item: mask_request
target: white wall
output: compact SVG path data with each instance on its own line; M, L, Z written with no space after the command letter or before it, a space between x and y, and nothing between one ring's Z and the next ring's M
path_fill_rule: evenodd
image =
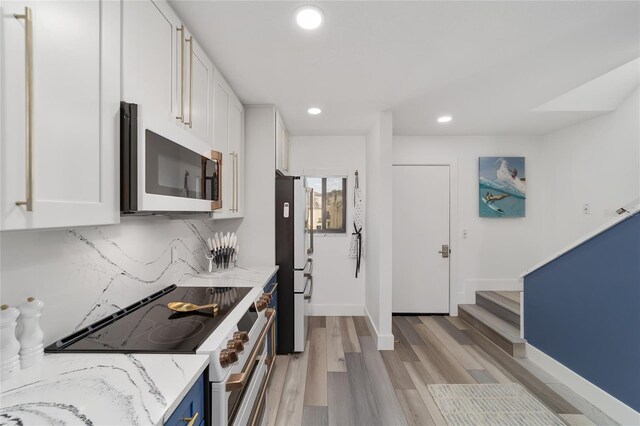
M368 180L366 194L366 213L364 231L364 256L366 260L366 272L365 309L373 327L376 335L378 349L382 350L393 349L393 336L391 331L392 269L389 261L392 257L392 212L390 205L392 186L392 116L392 112L382 112L378 117L377 121L367 136L366 141L366 172Z
M544 150L546 183L548 194L546 205L548 220L545 236L545 257L567 245L611 219L617 209L640 197L640 89L636 89L616 111L549 133L542 138L542 146ZM583 215L583 208L586 203L590 204L591 214Z
M365 138L361 136L290 136L289 157L289 171L291 175L322 176L347 176L346 222L347 234L314 234L314 291L309 310L310 315L332 316L345 315L363 315L365 287L365 265L362 261L359 277L355 279L355 260L348 257L353 221L353 190L355 183L354 171L359 170L359 184L362 192L366 192L365 151Z
M542 244L540 231L544 226L545 194L544 159L538 137L448 136L420 136L416 137L394 136L393 141L393 164L451 164L458 173L451 178L452 192L451 206L453 226L450 243L451 251L451 315L457 315L457 303L475 303L475 290L520 289L519 274L540 259ZM526 206L526 218L479 218L478 193L478 159L482 156L524 156L526 160L527 195ZM462 239L463 229L467 230L467 239Z
M204 239L212 235L213 231L234 231L238 221L180 220L170 220L164 216L123 218L120 225L54 230L0 232L0 288L3 304L18 306L31 295L45 302L41 320L41 325L45 335L45 344L51 343L163 288L205 271L208 265L205 255ZM171 263L171 247L177 248L176 257Z

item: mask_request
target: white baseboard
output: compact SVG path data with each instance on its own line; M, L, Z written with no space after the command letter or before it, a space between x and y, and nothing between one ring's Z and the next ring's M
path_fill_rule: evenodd
M375 339L378 350L394 350L394 337L392 334L388 334L384 335L379 333L372 320L371 321L371 316L367 308L364 305L365 318L374 339Z
M363 305L350 305L308 304L306 315L309 316L363 316L364 312Z
M526 348L527 358L541 367L583 398L602 411L617 422L623 425L640 425L640 413L614 397L565 366L533 346L527 343Z

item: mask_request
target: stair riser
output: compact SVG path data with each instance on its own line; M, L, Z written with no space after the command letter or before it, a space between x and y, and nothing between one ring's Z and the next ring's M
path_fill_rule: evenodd
M489 326L462 308L460 308L458 313L459 317L468 323L503 350L508 354L516 358L525 358L525 343L513 343L507 340L498 333L497 333Z
M480 294L476 294L476 304L483 307L495 315L510 323L519 328L520 326L520 315L519 315L487 298Z

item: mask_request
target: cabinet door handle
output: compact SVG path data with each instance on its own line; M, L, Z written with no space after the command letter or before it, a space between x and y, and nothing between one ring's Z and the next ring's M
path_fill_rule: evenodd
M33 172L33 36L32 11L30 7L25 7L24 14L14 14L15 19L25 19L25 129L26 151L26 201L17 201L14 203L18 206L25 205L28 212L33 212L33 189L34 185Z
M231 197L231 203L230 212L234 212L235 204L235 197L234 192L235 184L234 179L235 181L235 173L232 168L231 173L232 190ZM233 167L234 161L234 154L235 153L231 152L229 154L231 167Z
M194 416L189 418L183 418L183 421L188 422L187 425L188 426L194 426L196 422L199 415L199 414L197 411Z
M193 37L191 36L185 41L188 42L190 47L189 70L189 120L185 124L190 128L192 128L192 98L193 64Z
M234 153L234 184L235 206L235 212L238 212L239 208L239 177L238 156L238 152Z
M185 38L184 25L181 25L180 28L177 28L177 31L181 33L181 64L180 93L180 114L175 118L178 119L184 124L184 63L184 50Z

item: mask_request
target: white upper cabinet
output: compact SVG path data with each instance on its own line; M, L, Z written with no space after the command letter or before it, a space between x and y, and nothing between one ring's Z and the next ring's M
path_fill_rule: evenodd
M119 219L118 157L119 134L121 2L108 1L72 2L53 1L28 2L2 2L0 76L2 99L0 171L1 208L0 225L1 230L64 227L118 223Z
M230 100L229 109L229 154L233 159L233 164L231 165L232 205L232 210L235 215L240 217L244 216L244 154L244 108L237 97L233 96Z
M200 140L210 145L213 143L213 125L212 102L214 68L212 63L202 50L193 36L185 29L186 36L185 45L185 67L186 73L183 81L184 85L185 109L185 129Z
M203 154L213 141L212 105L213 65L192 35L165 0L124 1L123 12L123 83L122 100L138 104L140 125Z
M213 218L231 218L243 216L244 155L244 107L217 68L214 73L214 109L213 113L214 123L214 149L223 153L223 207L221 211L214 212Z
M180 90L179 82L184 81L183 75L182 46L186 38L179 19L165 2L146 1L125 1L123 5L123 78L122 101L139 104L139 115L158 133L165 134L183 125L184 99L180 100L184 93Z

